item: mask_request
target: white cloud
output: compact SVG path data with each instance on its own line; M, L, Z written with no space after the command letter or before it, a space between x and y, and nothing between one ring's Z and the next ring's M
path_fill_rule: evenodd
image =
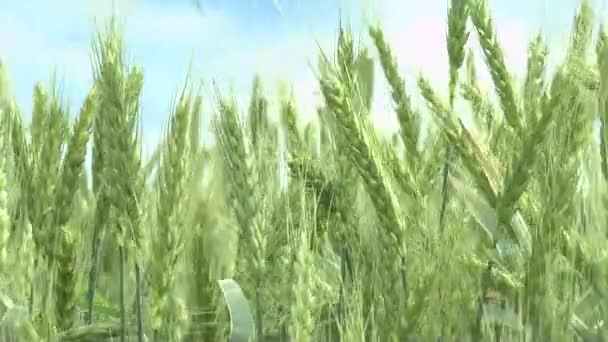
M182 80L189 62L194 57L194 76L201 76L208 81L214 78L225 92L231 87L243 110L247 107L252 77L257 72L264 78L265 87L271 98L276 99L276 80L281 79L291 85L302 113L312 116L319 101L317 81L310 64L315 69L319 51L316 40L324 51L331 53L339 18L310 18L314 22L333 22L330 26L312 24L307 27L289 27L286 35L278 35L280 39L275 35L249 36L247 29L237 19L238 13L229 12L224 8L206 8L202 14L189 6L144 3L140 0L120 1L117 13L126 17L127 50L134 56L134 62L143 64L146 74L144 89L144 103L146 136L158 131L166 118L165 113L176 88ZM8 60L12 78L29 79L32 83L18 90L22 99L29 99L34 80L47 79L52 65L58 65L60 76L76 88L76 101L83 99L90 78L89 53L89 26L87 16L95 15L101 23L111 12L111 2L100 0L77 2L70 0L55 0L52 6L41 0L33 0L37 4L31 12L24 7L16 7L0 15L0 55ZM419 71L428 77L436 88L445 91L447 80L447 56L445 44L447 1L412 2L400 0L386 0L379 2L357 0L345 8L344 15L353 19L356 33L362 36L369 45L365 23L380 22L409 86L416 94L415 81ZM495 24L510 69L518 73L525 71L526 49L532 31L528 23L497 15ZM396 122L384 77L378 67L373 118L381 130L392 131L396 129ZM213 105L215 95L209 85L206 89L207 104ZM480 51L473 34L469 45ZM285 21L289 24L289 17L297 16L295 12L285 14ZM486 70L479 55L478 70ZM488 73L481 73L487 84Z
M347 14L355 23L355 31L363 38L367 46L371 46L367 36L366 23L380 22L414 99L420 100L416 86L416 78L420 72L430 80L435 87L443 93L447 91L448 58L446 48L446 20L447 6L442 2L427 2L417 7L414 15L410 5L400 0L390 0L382 3L382 7L371 8L372 15L358 16L356 7L351 7L352 12ZM310 60L315 68L318 52L314 34L304 31L297 31L291 33L289 41L274 43L258 40L252 49L239 51L240 57L226 60L228 64L233 65L230 74L251 75L258 71L267 81L279 78L289 81L293 89L303 113L308 113L308 117L314 114L319 101L317 81L308 63ZM495 23L500 43L505 53L505 59L509 69L517 75L521 75L525 70L527 45L532 33L525 23L497 16ZM383 131L393 131L398 127L389 95L389 91L379 66L377 70L375 97L372 116L376 125ZM492 86L474 32L469 43L476 53L478 68L483 83L487 87ZM335 18L335 26L331 27L329 32L317 33L324 39L319 43L325 51L330 53L339 18ZM248 95L250 80L246 78L237 92L237 97L245 99ZM421 100L415 104L419 107L425 106ZM367 5L368 13L371 5Z
M258 41L250 50L239 51L240 60L233 64L239 70L244 74L252 75L258 73L266 83L266 88L271 98L277 96L277 81L284 81L289 85L295 97L301 112L306 115L314 114L320 99L316 95L317 81L314 72L320 48L329 51L331 39L327 38L316 40L312 34L305 32L291 32L288 41L274 42ZM250 86L250 80L246 80L246 87ZM246 88L247 93L250 88Z
M142 8L134 15L127 19L127 37L140 44L155 44L167 46L203 44L209 39L219 39L230 27L230 23L225 14L220 11L212 9L207 10L203 13L200 13L191 8L172 8L168 9L159 7L147 6Z
M447 20L447 2L426 2L415 8L415 14L404 17L406 13L412 13L412 6L405 1L391 0L383 3L384 7L378 10L381 14L374 22L380 22L400 68L405 77L409 89L418 107L425 109L422 99L417 95L416 80L421 72L441 94L447 94L448 72L448 58L446 44ZM529 23L510 17L501 16L499 12L491 10L500 45L504 52L505 61L510 72L521 81L526 69L527 46L534 33ZM392 111L387 112L386 108L392 108L386 83L378 69L376 100L374 105L375 123L384 131L394 131L398 125ZM481 85L488 89L492 87L491 80L486 68L476 34L472 32L467 46L472 48L474 52ZM461 104L456 107L467 118L468 107Z
M88 43L83 43L70 39L55 39L56 30L45 30L45 26L39 23L35 25L30 25L31 18L26 17L16 8L10 8L0 15L0 35L3 39L0 45L0 57L6 64L8 68L9 78L12 82L14 92L24 114L29 117L31 106L31 92L35 81L48 81L53 71L57 71L58 81L64 81L62 85L68 96L72 97L74 88L84 88L90 80L90 70L88 52ZM69 37L70 31L62 33Z
M434 14L417 16L411 20L399 21L391 20L395 15L387 14L387 18L382 20L380 26L384 32L386 40L390 46L394 57L411 94L417 92L415 85L419 73L430 79L435 86L445 84L447 71L447 55L445 45L445 25L441 16L443 12L438 11ZM377 71L375 99L373 116L380 129L387 131L396 131L397 122L395 116L391 110L392 104L389 95L389 89L379 65ZM394 13L395 9L389 13Z
M60 61L67 57L66 64L72 66L78 61L77 65L81 65L80 60L87 55L87 45L77 43L67 40L62 44L49 40L48 32L38 27L32 27L26 22L19 20L21 17L15 17L9 14L0 15L0 35L3 39L0 45L0 54L5 58L16 63L29 63L33 66L47 67L55 62L51 60Z

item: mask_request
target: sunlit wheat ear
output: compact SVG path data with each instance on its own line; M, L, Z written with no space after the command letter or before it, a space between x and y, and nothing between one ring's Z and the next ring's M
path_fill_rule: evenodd
M91 144L91 191L95 201L94 218L93 216L91 243L91 264L88 276L87 303L87 310L86 323L89 324L93 323L94 311L94 303L97 287L99 259L100 255L102 241L105 234L108 221L108 214L110 210L109 196L106 183L104 179L104 173L108 164L108 157L105 141L109 139L107 135L107 127L111 119L108 115L104 115L102 94L98 92L96 99L98 103L93 120Z
M41 252L48 258L47 263L53 264L53 228L50 226L52 222L52 213L51 209L55 196L56 184L59 182L61 157L64 146L64 120L66 108L56 94L57 90L54 90L53 94L50 98L49 105L44 112L45 122L47 127L44 131L42 138L45 142L40 147L39 155L35 157L34 161L36 175L35 180L38 185L36 188L36 204L38 209L31 218L33 227L36 231L36 235L40 241L44 240L44 246Z
M380 62L385 76L391 88L391 94L392 100L395 106L395 110L400 127L400 136L413 163L419 163L420 155L418 148L418 140L420 132L420 121L419 114L412 109L411 100L405 89L405 81L400 75L395 58L392 54L389 46L384 37L383 31L379 28L371 27L369 33L373 40L380 57Z
M513 214L515 205L522 195L526 188L530 180L536 155L547 136L549 125L554 121L554 113L560 104L559 100L560 75L558 74L552 86L552 99L543 103L542 115L536 125L533 129L528 130L528 134L524 137L524 143L528 148L520 152L517 159L512 168L508 170L504 179L503 190L498 203L498 220L500 224L508 225Z
M295 269L296 277L296 281L293 285L293 292L294 300L291 310L293 316L291 326L291 337L298 341L312 341L315 327L312 313L310 309L313 306L311 289L313 281L311 271L314 268L312 255L309 249L308 232L302 231L299 235L297 243L299 246L296 256Z
M466 81L462 82L460 86L461 89L460 94L469 103L475 119L479 127L483 127L488 135L491 133L492 122L494 119L495 115L493 106L487 98L486 94L483 94L478 83L477 70L475 64L475 57L473 52L470 48L467 54L465 63L466 67Z
M340 73L339 68L332 68L330 64L326 63L326 68L319 79L326 106L334 124L334 131L341 141L340 146L348 160L357 170L365 189L371 200L379 225L378 231L388 243L390 251L402 257L393 260L386 268L400 275L404 275L403 268L405 264L404 258L406 254L405 225L399 205L386 170L383 165L377 138L374 133L369 131L369 126L353 102L351 90L355 87L348 78L343 77ZM408 292L407 282L399 281L387 285L391 291ZM395 331L402 327L401 321L394 321L386 324L388 331ZM401 304L406 305L402 299L397 302L390 303L387 310L397 312Z
M453 112L445 102L440 98L432 87L429 81L421 75L420 75L417 82L418 87L425 102L431 113L437 120L444 132L444 133L456 141L462 140L459 137L459 131L458 122L452 113Z
M248 126L250 133L252 144L256 150L258 149L264 133L268 130L269 123L268 120L268 101L264 96L260 76L256 75L252 82L252 93L248 116Z
M77 243L73 233L67 230L63 229L58 233L59 241L59 251L57 254L57 275L54 286L55 294L55 309L58 328L62 331L68 330L74 326L77 318L76 293L76 284L77 280L76 265L76 255L75 250Z
M336 57L338 68L342 77L346 80L352 80L354 76L353 74L354 70L355 62L355 48L353 36L351 31L347 29L340 22L338 39L336 53Z
M608 34L606 33L605 26L602 25L599 30L597 46L596 45L597 61L600 77L600 87L598 97L598 105L599 119L601 124L600 133L600 143L601 165L602 171L605 179L608 179Z
M455 100L458 78L458 72L464 62L465 56L464 50L467 42L469 33L466 26L469 14L469 0L451 0L448 12L448 18L447 47L449 59L449 103L452 107Z
M83 170L86 153L86 149L92 125L96 93L93 88L88 95L76 121L71 135L68 141L67 152L62 162L59 186L55 193L54 221L53 225L64 229L53 232L54 249L59 251L52 253L58 255L57 262L57 277L55 287L55 305L58 325L62 331L72 328L75 324L76 304L76 289L77 281L75 265L76 255L75 247L77 243L73 234L66 227L74 208L74 204L81 174Z
M493 21L488 12L486 0L471 0L471 18L477 32L480 44L484 54L486 63L490 72L494 86L499 98L504 117L511 127L518 132L522 130L522 118L518 100L514 88L511 76L506 65L503 52L498 42Z
M254 200L254 188L257 181L251 155L250 147L237 111L235 103L224 100L220 100L218 104L219 108L219 116L215 123L215 129L217 133L220 148L227 170L230 170L228 175L230 182L230 204L234 206L235 215L243 232L244 236L248 238L252 236L250 221L255 215L255 210L258 206Z
M361 49L358 54L355 61L355 80L357 84L357 99L360 99L362 110L365 116L370 115L374 97L375 77L375 62L373 58L369 56L369 51L366 49Z
M495 194L499 193L502 179L501 170L501 166L498 160L489 155L482 147L473 135L459 119L459 123L465 140L470 146L472 153L477 161L488 183Z
M449 59L449 80L448 84L449 92L449 97L448 101L450 109L453 110L454 106L457 85L459 80L459 71L464 61L464 49L468 36L466 29L466 25L468 17L468 2L465 0L452 0L448 10L447 50ZM453 151L452 146L447 144L445 158L442 174L442 197L439 215L439 222L440 230L443 232L445 228L445 217L449 198L448 187L448 177Z
M570 45L568 49L566 58L568 63L585 61L587 53L589 50L592 40L592 36L594 21L594 15L592 7L590 5L589 0L583 0L574 19L572 31L570 39Z
M463 127L459 121L455 119L447 105L439 97L425 78L421 76L418 80L418 86L431 112L437 120L456 152L461 156L465 167L472 177L487 201L493 205L496 203L496 192L479 162L475 156L475 146L470 144L463 135L462 130Z
M7 271L7 264L8 248L10 233L10 223L11 225L8 209L8 190L7 185L8 168L7 157L9 154L9 137L7 113L5 105L0 104L0 275Z
M151 268L151 273L154 278L152 312L155 332L159 336L169 339L176 339L179 333L178 320L176 320L176 305L166 305L172 303L171 298L174 294L178 262L180 261L185 241L184 237L186 209L189 202L187 187L191 170L189 166L190 156L190 141L189 136L191 120L191 108L192 104L188 96L182 92L170 116L163 150L162 149L157 183L159 200L157 206L157 224L156 231L151 232L153 249L158 251L157 260Z
M544 86L548 54L548 48L539 32L530 43L528 47L527 72L524 87L524 108L527 124L534 126L540 115L540 100Z
M99 178L95 180L100 182L101 191L99 199L106 201L106 212L98 212L108 216L102 224L111 226L114 240L118 246L119 263L118 267L119 281L119 293L121 325L121 342L126 340L127 317L125 299L125 284L126 274L125 265L128 249L135 247L135 273L138 280L140 275L138 256L139 252L141 228L140 198L141 194L142 179L140 175L141 164L140 105L140 96L143 85L143 71L140 66L128 66L121 29L113 17L105 32L98 32L93 44L94 78L96 88L99 92L99 113L103 113L103 120L96 120L95 129L99 135L95 140L96 148L101 148L102 163ZM142 336L140 315L138 315L138 336ZM103 145L97 145L101 140ZM89 306L92 301L89 297Z
M295 103L293 98L290 97L283 100L280 107L281 120L285 131L287 147L290 154L290 158L293 158L295 154L301 153L304 146L303 138L298 128L297 121L297 115Z
M471 83L463 83L460 85L461 89L461 95L465 100L469 102L471 110L472 111L476 122L479 126L484 128L486 134L490 135L492 132L492 123L495 117L495 111L491 103L487 99L486 94L483 94L478 87Z
M228 191L226 198L237 220L239 231L239 256L253 272L254 282L254 307L256 319L256 335L261 337L264 333L262 300L260 290L265 277L266 261L265 257L267 241L263 231L262 221L260 220L261 200L259 196L260 186L260 177L253 161L252 149L249 138L240 119L234 100L227 100L220 98L218 102L219 116L215 123L215 130L222 159L223 167L227 171Z
M47 118L47 107L49 103L49 96L46 89L42 83L37 83L34 88L31 133L31 142L34 155L38 156L40 152L41 147L44 143L44 132L48 123Z
M73 205L74 198L77 191L81 175L83 171L86 154L86 149L91 132L94 115L96 94L94 87L89 93L83 105L79 116L75 122L72 133L68 141L67 148L67 152L62 162L60 181L60 185L56 191L56 198L55 200L57 204L55 212L55 223L60 226L67 224Z
M383 227L390 234L400 241L403 236L403 222L398 209L398 202L388 181L383 168L369 143L369 139L357 117L353 112L343 86L334 78L320 79L320 85L328 107L332 110L340 127L340 134L345 136L348 147L348 152L351 162L355 165L366 185L368 191Z

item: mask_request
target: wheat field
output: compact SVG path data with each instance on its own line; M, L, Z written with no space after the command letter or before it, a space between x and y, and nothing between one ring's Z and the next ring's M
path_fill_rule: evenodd
M189 74L175 97L159 143L150 158L143 158L140 98L145 72L136 64L128 64L122 31L114 18L91 39L93 83L74 120L55 85L34 85L31 121L26 123L11 94L4 64L0 68L0 341L138 341L166 342L183 341L280 341L313 342L346 341L608 341L608 128L608 33L587 0L580 2L567 51L549 51L542 33L530 38L526 74L516 76L509 72L486 0L450 0L446 26L449 71L446 97L425 76L407 77L400 71L381 26L369 26L370 47L363 44L341 22L334 51L323 51L315 69L324 104L314 114L316 123L303 124L296 99L285 94L271 106L260 77L253 79L249 107L239 109L233 96L217 91L215 98L204 97ZM379 133L369 119L376 77L387 82L400 130L389 138ZM202 145L200 127L204 117L213 117L214 145ZM479 86L478 69L487 68L494 86L488 93ZM474 124L465 126L455 102L466 102ZM564 55L555 71L547 67L549 54ZM417 103L406 85L413 84L424 101ZM473 51L481 51L485 64L476 66ZM285 159L288 172L286 187L281 176ZM421 124L425 115L432 117L428 128ZM280 113L278 122L269 119L271 111Z

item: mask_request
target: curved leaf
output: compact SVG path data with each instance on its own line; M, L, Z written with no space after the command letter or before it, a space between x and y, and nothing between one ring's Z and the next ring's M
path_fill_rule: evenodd
M228 279L230 278L217 281L223 293L229 312L231 321L230 324L230 342L248 342L252 339L254 330L253 318L251 312L248 301L239 285L232 279Z

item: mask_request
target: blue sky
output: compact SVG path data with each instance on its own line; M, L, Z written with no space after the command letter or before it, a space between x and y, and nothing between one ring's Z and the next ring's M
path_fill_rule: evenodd
M126 19L126 35L127 49L134 62L144 66L145 82L142 98L145 145L154 144L161 133L173 95L182 82L189 65L193 65L194 76L205 81L207 110L211 110L214 102L210 81L215 79L223 89L233 91L242 106L246 106L251 79L256 72L261 73L268 92L274 92L278 80L284 80L291 86L303 111L311 113L319 100L314 77L309 62L315 61L318 53L316 43L328 50L334 42L339 13L351 20L354 31L364 33L366 23L381 23L410 85L418 72L424 72L438 88L445 88L447 61L445 49L445 19L448 0L359 0L351 2L331 0L201 0L203 11L198 13L190 0L122 0L117 8L119 15ZM55 66L66 94L76 110L90 86L91 78L89 56L93 17L102 22L111 11L111 0L1 0L0 5L0 57L8 66L11 84L18 103L27 116L30 111L32 88L36 81L48 81ZM489 0L508 63L518 74L525 70L526 47L530 36L542 28L552 48L564 48L578 0ZM390 105L382 77L378 77L374 116L376 124L383 130L395 129L393 114L385 109ZM605 0L594 0L596 8L605 13ZM476 40L470 44L477 49Z

